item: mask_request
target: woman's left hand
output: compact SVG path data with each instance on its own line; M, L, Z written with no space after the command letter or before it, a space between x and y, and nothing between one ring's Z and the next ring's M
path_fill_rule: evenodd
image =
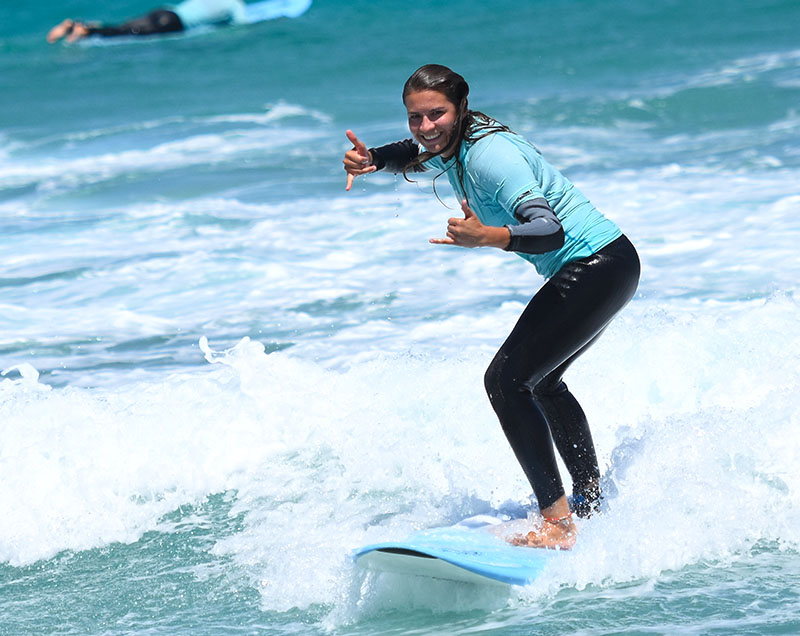
M465 198L461 206L465 218L456 217L448 219L447 238L435 239L430 239L430 243L448 245L453 245L471 248L483 246L489 246L501 248L505 248L510 240L510 234L507 228L503 227L485 226L478 218L468 205Z

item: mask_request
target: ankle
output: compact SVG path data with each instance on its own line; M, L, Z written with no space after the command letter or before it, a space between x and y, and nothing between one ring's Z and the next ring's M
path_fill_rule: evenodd
M543 518L545 522L554 525L562 525L564 526L572 524L572 517L573 513L571 511L565 515L556 517L552 517L544 516Z

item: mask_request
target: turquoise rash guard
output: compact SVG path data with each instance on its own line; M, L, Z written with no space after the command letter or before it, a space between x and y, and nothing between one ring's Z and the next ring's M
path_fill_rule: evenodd
M534 265L542 277L551 278L565 263L592 255L622 235L618 227L599 212L562 173L546 161L535 147L516 133L501 131L491 133L471 143L463 141L459 149L459 159L464 168L463 180L459 178L455 157L445 161L439 155L425 162L424 167L445 173L458 199L465 199L483 224L497 227L508 226L512 236L511 249ZM532 207L542 208L542 202L551 209L563 230L564 238L562 246L540 253L529 253L517 248L515 236L524 237L527 228L519 228L536 217L519 213L520 209L530 211ZM410 139L370 150L375 166L399 172L420 153L419 146Z

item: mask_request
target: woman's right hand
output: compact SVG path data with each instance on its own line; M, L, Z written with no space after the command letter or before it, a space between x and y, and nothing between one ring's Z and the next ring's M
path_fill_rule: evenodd
M346 191L350 191L355 177L361 175L376 171L377 169L372 163L372 156L366 147L350 129L345 132L347 137L353 144L353 148L345 153L343 164L347 174Z

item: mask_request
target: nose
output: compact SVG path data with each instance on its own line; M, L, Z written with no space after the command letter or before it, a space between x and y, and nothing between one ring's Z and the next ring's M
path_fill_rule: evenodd
M420 124L420 130L432 130L435 126L434 122L426 116L424 116Z

